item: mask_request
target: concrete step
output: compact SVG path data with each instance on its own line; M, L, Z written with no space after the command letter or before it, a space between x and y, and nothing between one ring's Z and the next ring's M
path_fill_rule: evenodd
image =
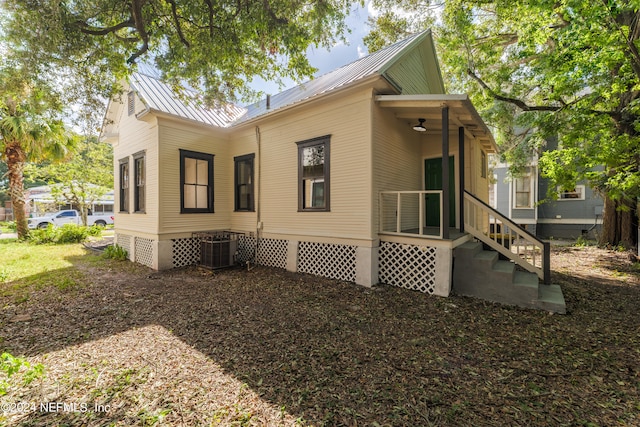
M507 261L498 259L495 263L492 268L496 273L498 275L504 276L504 279L512 283L514 279L514 275L516 272L514 263Z
M492 268L498 260L498 253L494 251L488 251L482 250L474 255L473 259L474 263L479 263L483 264L487 266L487 268Z
M541 284L538 289L539 295L536 301L536 308L560 314L566 314L566 303L561 289L559 285L545 285Z
M564 314L566 310L564 299L560 287L556 285L540 285L538 276L534 273L517 270L515 264L512 262L499 259L498 252L491 250L484 250L480 242L468 242L455 249L454 258L453 289L456 293L495 302L529 308L539 309Z
M482 250L482 243L475 241L469 241L471 242L466 242L462 245L456 248L454 256L462 262L467 262L471 260L478 253Z

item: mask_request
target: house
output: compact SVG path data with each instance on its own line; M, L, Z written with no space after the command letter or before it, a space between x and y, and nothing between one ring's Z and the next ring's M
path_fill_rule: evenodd
M580 237L596 239L602 225L604 201L586 182L580 181L572 189L554 188L555 197L550 197L550 181L541 176L537 163L537 158L533 158L522 175L514 178L509 177L507 164L496 161L492 169L494 178L490 192L491 206L532 233L546 239L569 239L574 240ZM546 149L554 149L558 144L554 141L549 141Z
M370 286L381 282L443 296L450 295L454 278L454 251L465 245L470 256L481 251L468 230L486 238L489 217L484 207L488 198L487 154L496 151L493 137L466 95L446 95L430 31L425 31L303 84L244 108L231 105L208 109L184 96L180 97L156 77L140 72L132 76L126 99L110 101L101 138L114 145L115 177L116 242L127 250L132 260L160 270L193 264L201 258L199 233L208 230L226 230L239 233L236 259ZM526 298L538 301L537 277L535 295ZM459 283L471 280L463 273ZM532 266L539 276L543 268ZM462 286L462 293L474 294Z
M52 187L47 185L28 188L26 192L27 205L29 210L29 215L33 217L37 216L41 216L48 212L53 212L64 209L78 209L74 204L62 202L52 194ZM97 200L92 203L90 207L91 211L95 213L113 213L114 203L114 191L112 190L104 194Z

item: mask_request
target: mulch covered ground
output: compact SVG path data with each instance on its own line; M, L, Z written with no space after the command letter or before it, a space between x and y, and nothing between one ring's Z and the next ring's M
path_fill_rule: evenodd
M14 387L0 402L35 404L35 409L5 415L4 423L33 426L68 425L223 425L472 426L640 426L640 270L628 254L597 248L554 248L553 282L562 285L569 313L562 315L498 305L463 297L441 298L385 286L368 289L351 284L262 267L212 272L195 268L158 273L132 264L98 260L90 255L74 260L74 268L82 271L87 285L63 290L52 288L36 291L21 305L6 297L1 304L3 348L45 366L46 376L26 387ZM49 403L49 413L38 406Z

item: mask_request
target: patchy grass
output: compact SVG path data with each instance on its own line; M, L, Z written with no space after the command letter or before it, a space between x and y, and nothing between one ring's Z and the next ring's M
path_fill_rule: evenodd
M54 413L32 410L17 414L5 414L5 423L29 426L68 425L195 425L236 426L289 425L452 426L585 426L640 425L640 317L640 275L624 253L589 247L556 249L552 261L554 283L561 284L569 307L567 316L503 306L463 297L441 298L384 286L368 289L347 283L259 267L249 272L239 269L213 272L191 268L157 273L131 263L86 256L61 257L69 263L58 270L81 284L77 287L44 286L19 306L11 302L15 295L2 295L3 349L45 365L46 378L0 398L0 403L15 401L85 403L92 409L85 412L61 411ZM12 281L15 286L29 280L29 276ZM21 314L24 321L12 321Z
M3 233L16 233L15 222L0 221L0 232Z
M4 260L0 271L0 296L8 297L18 304L28 301L31 293L50 287L63 291L71 291L84 286L85 279L83 274L77 269L73 268L73 259L87 256L86 251L81 244L58 245L34 245L24 242L0 240L0 259Z
M0 240L0 257L3 267L9 272L8 277L9 282L23 279L46 272L74 266L70 258L82 256L87 253L81 244L60 245L56 246L34 245L24 242L18 242L11 240Z

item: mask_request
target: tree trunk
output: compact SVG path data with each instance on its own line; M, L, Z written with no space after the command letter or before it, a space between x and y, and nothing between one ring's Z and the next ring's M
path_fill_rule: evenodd
M627 202L612 200L606 196L604 196L605 201L602 231L599 244L615 246L621 245L627 248L633 247L637 242L637 215L636 206Z
M636 214L635 210L635 206L631 206L631 203L625 203L626 209L619 212L621 225L621 236L619 244L628 249L630 249L635 246L637 235L637 229L633 226L634 222L638 223L633 220Z
M605 195L603 195L604 201L603 222L602 226L602 230L599 241L599 244L605 246L603 245L613 244L617 239L616 233L617 227L617 222L616 213L615 202Z
M79 205L79 208L81 216L81 225L87 226L88 218L88 208L86 204L83 203Z
M26 201L25 200L24 189L23 170L26 159L26 155L18 141L5 142L5 155L8 172L9 182L9 192L12 205L13 213L16 224L18 239L25 239L29 233L25 208Z

